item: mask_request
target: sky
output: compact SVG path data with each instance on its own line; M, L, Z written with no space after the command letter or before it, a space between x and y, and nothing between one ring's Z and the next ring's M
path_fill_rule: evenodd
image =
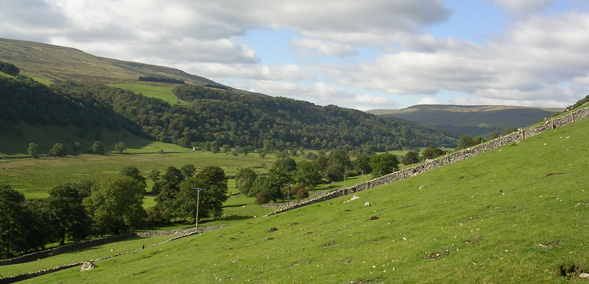
M235 0L0 0L0 37L73 47L95 55L123 60L174 67L240 89L308 101L321 105L331 104L360 110L405 108L417 104L506 105L565 108L589 94L589 0L323 0L319 1Z

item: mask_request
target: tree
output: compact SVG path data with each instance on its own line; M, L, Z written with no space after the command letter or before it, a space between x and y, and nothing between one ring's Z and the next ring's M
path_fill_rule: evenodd
M91 222L83 204L84 194L80 188L75 184L71 183L69 184L61 185L54 188L49 192L49 197L47 200L49 210L50 218L55 236L61 245L65 244L65 240L69 237L76 241L82 240L91 234Z
M326 173L327 179L331 182L339 181L343 180L345 172L345 168L343 166L336 164L334 164L327 167Z
M20 69L12 63L0 62L0 71L15 77L20 74Z
M289 173L296 170L297 166L297 165L293 158L287 157L279 159L275 163L275 167L281 171L287 173Z
M264 204L266 204L270 202L271 198L269 194L265 191L261 191L263 192L260 192L256 195L256 199L255 203L259 205Z
M13 189L7 185L0 185L0 245L2 248L3 256L12 256L12 251L17 251L23 248L25 234L24 230L26 226L23 222L24 211L23 204L25 199L23 194Z
M383 154L375 155L371 157L370 164L373 170L372 174L374 178L380 177L393 172L394 171L398 170L398 166L399 162L396 156L392 154L388 153Z
M248 193L254 184L257 177L257 174L250 168L241 168L237 173L235 177L236 183L236 185L241 193L248 195Z
M29 143L27 151L27 153L33 157L34 158L38 158L39 154L39 149L38 144L34 143Z
M493 131L489 133L489 138L491 139L495 139L500 137L501 135L501 131L498 129L497 129L493 130Z
M485 140L482 136L478 136L474 138L473 138L472 142L472 146L480 144L486 141Z
M312 187L320 183L322 178L322 173L318 164L314 162L310 161L301 161L297 166L297 170L295 176L295 181L305 186Z
M163 174L159 176L152 189L152 193L157 195L155 199L157 208L166 222L177 216L178 211L176 198L180 191L180 184L184 181L184 177L181 171L170 165Z
M130 177L138 181L142 184L144 188L147 186L146 179L144 176L142 176L138 168L130 166L127 166L122 169L121 168L120 174L126 176Z
M116 144L115 144L114 148L116 152L117 151L120 155L121 154L126 150L126 147L125 142L120 142Z
M362 154L354 161L353 166L354 164L354 169L359 172L363 172L365 174L371 173L372 169L370 165L370 161L371 157L369 154Z
M432 159L446 154L446 152L438 148L433 145L429 145L428 148L425 149L422 155L423 157L423 159Z
M154 169L153 169L148 172L147 177L148 178L154 182L156 182L158 179L160 175L160 172L158 170Z
M119 234L134 228L139 228L146 211L142 208L144 191L143 185L137 180L127 176L120 175L106 178L98 182L92 189L90 196L84 200L84 204L93 220L95 228L102 234L109 233Z
M81 146L80 142L74 142L72 148L73 152L77 154L78 153L81 151Z
M196 172L196 169L194 165L192 164L184 164L180 169L185 178L189 178L193 176Z
M62 157L66 155L67 153L67 151L63 144L59 143L56 143L49 152L48 154L51 156L58 157Z
M196 217L196 205L197 197L199 197L199 218L211 216L218 219L222 214L223 203L227 200L227 191L228 193L227 179L224 172L220 167L214 166L204 167L204 169L193 177L186 180L180 185L180 191L177 197L178 207L178 215L185 218ZM200 197L196 188L202 188L206 190L200 191Z
M262 192L266 192L270 197L270 199L276 203L278 199L284 199L282 189L284 185L293 182L289 175L281 171L276 168L271 168L266 176L258 176L255 182L254 187L249 193L252 197Z
M89 150L90 153L99 154L104 154L104 148L101 142L97 141L95 141Z
M319 166L322 171L323 171L327 170L328 164L328 158L326 157L324 153L320 153L316 159L315 161Z
M172 166L171 166L167 168L162 177L162 180L166 182L166 183L170 183L174 185L174 186L178 186L184 179L185 178L181 171L176 168Z
M307 189L303 186L299 188L298 188L296 192L296 199L300 201L301 200L305 198L309 197L309 193Z
M419 158L419 153L416 151L408 151L404 156L402 160L402 162L404 165L408 165L412 164L417 163L420 161Z
M23 211L22 222L25 226L23 232L25 236L23 240L23 248L26 250L33 250L44 249L46 244L55 242L55 236L50 232L55 232L55 228L51 219L50 206L47 200L26 200L23 204Z
M472 146L473 146L473 138L467 135L463 135L461 136L460 136L458 144L456 148L456 150L459 150L468 148Z
M343 150L336 150L332 152L331 151L328 162L328 166L335 165L343 166L344 170L351 169L352 165L348 152L347 152Z

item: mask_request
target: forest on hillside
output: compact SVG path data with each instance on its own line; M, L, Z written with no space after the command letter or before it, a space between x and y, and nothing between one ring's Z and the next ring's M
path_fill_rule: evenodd
M190 105L171 105L161 100L117 88L100 85L79 85L69 82L62 82L49 87L22 76L17 79L0 78L0 86L2 90L0 119L4 122L1 131L10 131L19 121L34 125L72 125L80 128L80 135L90 135L102 128L117 130L124 129L136 135L160 141L173 143L186 147L198 147L213 151L223 147L263 150L268 152L302 148L309 149L369 149L375 151L406 149L434 145L447 147L456 145L457 139L450 134L402 120L386 117L379 117L359 111L335 106L318 106L312 103L279 97L234 94L225 90L185 84L173 89L176 96Z

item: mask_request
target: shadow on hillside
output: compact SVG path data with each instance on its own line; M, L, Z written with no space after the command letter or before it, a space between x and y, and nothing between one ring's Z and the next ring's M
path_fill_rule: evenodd
M95 141L99 141L103 146L106 153L114 151L117 143L124 142L127 149L141 149L147 147L152 141L148 139L137 136L127 131L114 131L107 129L100 129L88 130L73 126L65 126L65 127L50 125L31 125L24 123L12 124L12 128L2 130L3 126L0 126L0 156L29 155L27 154L29 143L34 143L38 145L38 153L42 156L46 155L56 143L61 143L65 148L68 155L84 154L91 148ZM157 153L159 149L154 148L153 153ZM75 151L75 144L78 144L78 149Z
M249 204L244 203L242 204L226 205L222 207L227 208L242 207L247 205Z
M234 215L220 219L222 220L225 221L236 221L245 220L253 218L252 216Z

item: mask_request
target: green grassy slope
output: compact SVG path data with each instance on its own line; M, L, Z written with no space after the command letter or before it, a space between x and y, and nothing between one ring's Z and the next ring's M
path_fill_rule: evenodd
M161 246L97 263L98 268L84 273L75 268L32 279L31 283L107 283L115 281L122 283L209 283L217 282L312 283L533 283L586 283L578 274L589 270L589 249L587 241L589 234L589 185L585 182L589 167L589 119L571 125L542 133L513 146L506 146L458 163L389 185L358 193L359 199L347 202L351 196L330 200L266 218L247 218L221 229L172 242ZM570 279L565 279L568 270Z
M107 84L107 86L119 88L126 90L129 90L137 94L142 94L148 97L157 98L167 102L172 105L178 103L179 101L172 91L174 87L172 86L157 84Z
M46 198L50 189L61 184L87 179L98 180L108 176L118 174L121 169L126 166L136 167L144 174L153 169L164 171L169 165L179 168L186 164L192 164L199 170L207 166L219 166L223 168L227 175L234 175L240 167L262 167L266 164L271 165L275 159L269 157L262 159L256 154L250 154L246 157L235 157L231 155L207 153L208 152L193 151L171 144L159 142L154 142L139 148L133 148L126 150L124 154L96 155L85 154L60 158L45 157L38 159L8 159L0 160L0 183L8 184L23 193L27 199ZM164 154L156 153L160 150L164 150Z

